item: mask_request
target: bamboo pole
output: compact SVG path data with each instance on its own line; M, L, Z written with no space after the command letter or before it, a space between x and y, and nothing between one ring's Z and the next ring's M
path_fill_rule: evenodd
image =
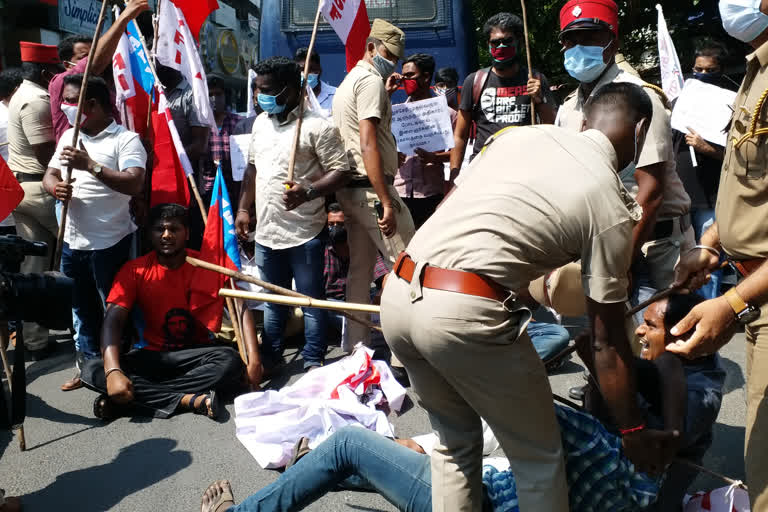
M84 72L79 95L78 104L74 126L73 125L72 147L77 148L78 144L83 103L84 103L93 60L92 58L88 58ZM61 219L58 233L54 259L53 258L51 270L59 270L63 247L63 242L70 200L65 200L62 205ZM107 10L108 0L103 0L91 46L90 55L95 55ZM67 185L73 183L73 168L71 162L67 167Z
M294 175L294 167L300 138L300 134L302 126L305 101L306 97L307 79L309 72L310 58L314 48L319 22L322 2L318 2L318 5L311 37L305 62L301 87L300 98L298 108L298 115L296 127L294 133L293 143L289 161L287 176L287 181L293 181Z
M287 288L284 288L262 280L255 277L188 256L187 255L186 261L194 266L203 268L226 275L235 279L257 285L274 293L291 297L307 298L308 296ZM381 328L370 321L360 319L347 313L343 312L341 313L348 319L364 326L381 332Z
M532 80L533 76L532 61L530 49L529 36L527 20L527 13L525 0L520 0L521 2L523 23L525 43L527 61L528 71L528 78ZM530 100L531 114L531 125L536 125L536 112L534 99L531 96Z
M368 304L338 302L315 299L308 297L294 297L265 293L248 292L240 290L220 289L218 294L225 297L232 297L291 306L306 307L339 311L351 311L373 313L380 313L380 306Z

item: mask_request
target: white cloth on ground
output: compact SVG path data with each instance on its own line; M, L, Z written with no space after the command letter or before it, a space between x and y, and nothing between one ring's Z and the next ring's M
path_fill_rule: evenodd
M272 390L241 395L235 399L235 414L236 436L263 469L283 467L290 459L293 447L299 438L306 437L310 439L310 448L314 448L340 428L351 425L361 426L388 437L394 437L394 430L385 413L376 407L388 402L392 411L399 411L402 406L406 391L395 379L385 361L372 360L373 351L361 346L354 353L337 362L309 372L292 385L278 391Z

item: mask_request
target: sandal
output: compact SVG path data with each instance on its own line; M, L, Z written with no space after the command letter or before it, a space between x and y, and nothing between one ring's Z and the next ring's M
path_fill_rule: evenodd
M309 447L309 438L305 437L301 437L294 446L292 455L285 467L287 469L294 465L304 456L311 452L311 450Z
M230 483L226 480L213 482L206 490L201 499L201 512L224 512L235 505Z
M203 415L215 420L218 418L219 409L220 407L218 394L213 390L207 393L197 393L193 394L189 402L189 407L194 414ZM195 406L199 398L205 397L202 401L199 406Z
M93 407L93 413L95 417L104 421L110 421L118 418L124 415L124 410L122 406L111 401L107 394L101 394L94 400Z

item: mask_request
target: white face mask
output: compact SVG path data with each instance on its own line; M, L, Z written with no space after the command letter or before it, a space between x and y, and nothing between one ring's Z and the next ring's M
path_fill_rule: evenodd
M728 34L737 39L746 43L752 42L768 28L768 16L760 11L761 0L720 0L719 6L723 27Z
M61 110L66 116L70 126L74 126L76 119L77 110L78 106L77 104L65 103L61 103Z

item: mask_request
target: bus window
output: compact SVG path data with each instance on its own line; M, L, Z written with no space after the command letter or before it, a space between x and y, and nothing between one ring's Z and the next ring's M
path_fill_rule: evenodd
M369 19L382 18L394 23L421 23L435 21L437 17L437 0L366 0L366 6ZM289 25L296 27L312 26L317 6L317 0L284 0L284 13L290 13ZM325 20L321 20L321 24L327 24Z

